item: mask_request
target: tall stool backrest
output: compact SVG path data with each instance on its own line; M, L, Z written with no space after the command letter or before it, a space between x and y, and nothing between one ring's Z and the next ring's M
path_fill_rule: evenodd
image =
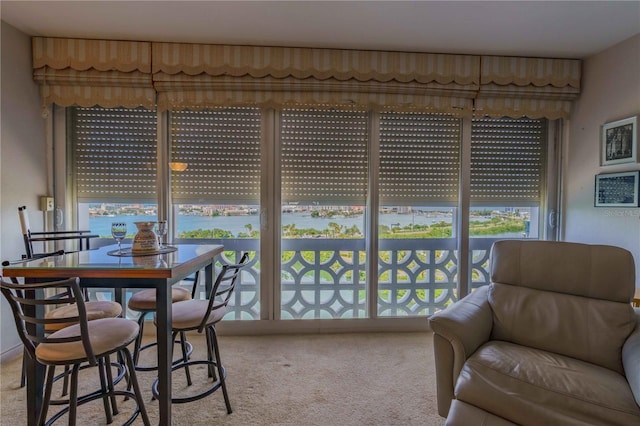
M28 211L26 206L22 206L18 208L21 229L23 236L25 248L25 253L24 258L29 259L44 257L49 256L55 252L49 252L45 249L42 253L35 253L33 242L38 242L45 244L49 242L75 242L76 246L71 251L65 250L68 252L81 251L85 249L90 250L90 240L100 236L96 234L91 234L89 230L71 230L49 231L41 231L35 232L31 230L29 219Z
M224 264L219 272L215 282L208 297L209 303L197 332L202 332L208 324L211 312L220 309L225 309L229 302L242 269L248 261L249 257L248 252L245 252L237 264Z
M87 315L83 293L80 287L78 278L71 278L63 280L40 283L27 283L19 284L0 280L0 290L11 308L18 333L27 353L32 359L36 360L35 348L39 343L55 344L61 343L81 342L88 361L91 365L96 365L97 361L89 337ZM36 330L41 327L47 328L72 323L78 323L80 328L80 335L58 338L46 336L42 333L30 333L28 325L35 326ZM77 310L71 310L70 316L62 317L46 317L45 312L46 306L72 304L77 305ZM48 298L45 294L48 288L61 297Z

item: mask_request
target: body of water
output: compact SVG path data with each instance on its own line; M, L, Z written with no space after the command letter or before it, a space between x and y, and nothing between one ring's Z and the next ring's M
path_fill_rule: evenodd
M251 226L253 230L260 230L259 215L239 216L201 216L179 215L177 221L177 235L183 232L200 229L212 230L217 228L229 231L235 236L242 232L248 233L247 225ZM341 217L327 218L312 217L309 212L282 213L282 221L283 225L295 224L296 229L305 229L310 228L321 230L329 228L329 223L336 223L347 228L357 226L361 231L364 227L364 216L360 215L346 218ZM452 215L431 213L427 215L423 214L408 214L386 213L379 216L380 225L403 227L409 225L429 225L442 222L452 223ZM128 235L135 235L136 229L134 222L141 221L157 221L156 216L141 215L131 216L124 215L120 216L97 216L89 218L90 231L104 237L111 237L111 222L125 222L128 226Z

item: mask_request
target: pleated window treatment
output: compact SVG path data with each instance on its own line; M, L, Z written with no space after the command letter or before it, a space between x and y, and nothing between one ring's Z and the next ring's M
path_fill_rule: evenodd
M314 106L356 106L369 109L452 113L458 116L467 115L561 118L569 117L572 102L580 93L581 62L577 60L401 52L279 47L246 46L66 39L33 37L34 80L40 84L44 107L54 103L61 105L144 107L161 111L239 106L283 108Z
M256 105L276 108L300 105L356 105L369 108L430 109L446 112L471 112L473 98L478 89L478 74L479 58L475 56L416 53L302 48L229 46L167 43L153 43L153 77L158 96L158 109L203 108L230 105Z
M486 116L498 117L502 116L557 119L562 118L568 118L571 110L571 103L580 95L581 64L580 60L481 56L480 89L475 102L475 116Z
M151 109L155 109L156 97L151 74L151 44L147 42L67 39L33 37L32 42L34 80L39 84L43 105L43 115L47 114L49 105L53 103L63 106L75 105L85 107L95 106L135 108L141 106Z

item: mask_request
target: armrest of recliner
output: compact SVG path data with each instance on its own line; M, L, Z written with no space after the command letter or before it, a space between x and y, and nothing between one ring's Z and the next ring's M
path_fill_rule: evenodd
M622 349L622 360L626 378L633 393L636 402L640 407L640 309L635 309L636 319L636 327L632 333L625 342Z
M434 351L436 370L438 412L443 418L448 415L451 402L454 398L454 385L467 358L476 351L478 347L489 340L493 323L492 313L487 298L488 287L481 287L464 298L429 318L429 324L434 334Z

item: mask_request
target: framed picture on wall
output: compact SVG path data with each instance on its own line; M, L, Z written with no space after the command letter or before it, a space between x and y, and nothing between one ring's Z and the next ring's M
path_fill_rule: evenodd
M595 207L639 207L639 189L640 171L631 171L627 172L600 174L595 176Z
M610 165L626 163L633 163L637 162L638 116L628 118L604 124L602 128L601 144L602 148L601 157L601 165L605 166Z

